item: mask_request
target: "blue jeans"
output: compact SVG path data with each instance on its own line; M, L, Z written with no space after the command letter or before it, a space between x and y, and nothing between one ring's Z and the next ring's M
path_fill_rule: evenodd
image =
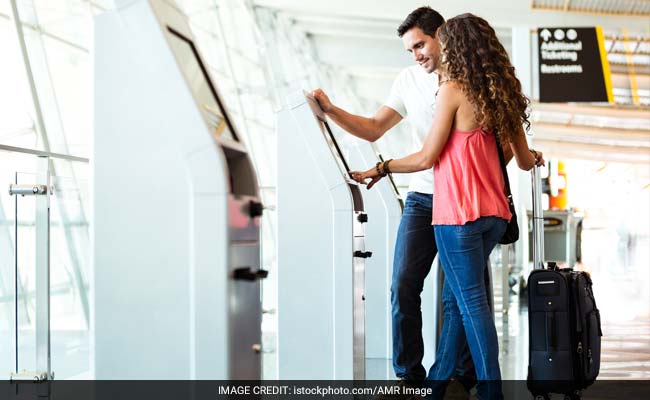
M408 192L399 228L396 242L391 289L393 350L393 367L397 377L416 383L423 381L426 375L426 371L422 364L424 349L422 334L421 294L424 281L430 270L437 251L435 236L431 225L432 213L432 195L415 192ZM468 386L472 386L475 379L474 368L467 344L460 351L456 376L461 381L463 377L469 382Z
M464 341L468 342L478 377L478 397L483 400L502 399L501 384L501 377L498 359L498 339L494 320L488 304L483 271L491 252L505 231L507 224L505 220L495 217L483 217L463 225L435 225L434 229L441 262L446 277L443 290L444 324L435 362L428 374L429 385L434 388L434 398L442 398L449 379L453 376L460 349Z

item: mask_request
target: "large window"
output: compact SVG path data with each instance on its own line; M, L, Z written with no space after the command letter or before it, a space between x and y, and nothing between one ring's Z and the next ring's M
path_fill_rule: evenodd
M93 16L113 6L113 0L0 0L0 53L4 55L0 70L0 144L5 147L0 153L0 344L0 370L14 370L11 340L14 314L14 258L18 259L18 287L19 369L35 369L35 306L36 220L34 198L11 198L5 189L12 182L33 183L39 169L37 157L7 150L6 146L91 158L92 102L92 44ZM214 78L239 132L252 154L259 180L263 202L269 208L262 218L263 267L272 272L264 287L265 308L273 310L275 258L275 134L274 120L277 103L268 73L267 55L260 43L259 31L246 2L233 0L177 1L188 15L196 42ZM87 162L52 161L51 171L57 192L52 200L51 235L51 259L52 367L58 379L87 376L89 369L89 235L89 170ZM264 314L265 331L274 331L273 312ZM23 34L18 35L11 5L15 1Z
M13 327L17 317L18 370L36 370L36 268L39 252L47 251L47 246L37 234L43 219L38 216L37 199L31 196L9 196L6 189L10 183L33 184L38 182L44 167L40 157L25 153L31 150L88 157L90 153L91 123L91 76L89 47L92 41L92 15L101 11L107 2L60 0L13 0L0 2L0 53L4 54L0 73L0 146L0 221L0 342L0 370L14 371ZM53 157L45 164L51 176L50 217L50 311L52 368L58 379L87 376L90 368L89 347L89 222L89 170L87 161L71 161ZM13 4L19 18L16 25ZM24 150L12 150L13 146Z

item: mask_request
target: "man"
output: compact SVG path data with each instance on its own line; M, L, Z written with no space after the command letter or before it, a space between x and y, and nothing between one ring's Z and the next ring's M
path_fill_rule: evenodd
M432 214L433 170L427 170L412 175L396 242L391 292L393 340L393 364L396 376L408 385L419 386L426 377L426 371L422 364L424 349L422 334L421 294L425 278L429 272L437 251L434 234L431 224ZM321 89L314 90L312 94L328 117L349 133L371 142L378 140L390 129L407 116L412 127L412 132L422 143L432 125L436 92L438 88L438 75L436 71L440 64L440 46L435 33L444 22L443 16L429 7L420 7L409 14L397 30L407 51L412 54L417 65L405 68L395 79L389 97L374 115L368 118L351 114L335 106ZM466 343L456 376L468 389L475 384L475 370Z

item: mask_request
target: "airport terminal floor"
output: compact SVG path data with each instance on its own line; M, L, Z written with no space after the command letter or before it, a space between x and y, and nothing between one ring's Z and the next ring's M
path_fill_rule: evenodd
M607 283L596 284L594 290L599 297L608 299L599 303L603 325L602 354L600 376L604 379L650 379L650 307L647 296L649 289L647 277L650 260L650 244L647 238L641 239L631 246L621 250L616 243L612 243L603 232L583 232L583 250L585 254L600 254L600 257L587 257L581 267L591 272L594 281ZM495 281L495 319L499 336L500 363L504 380L525 380L528 360L528 349L527 344L528 328L526 299L512 292L506 307L503 303L503 296L496 295L503 292L499 281ZM390 359L367 359L367 378L375 380L396 379ZM274 380L277 375L276 357L271 353L264 356L264 376ZM274 347L275 333L269 333L264 336L265 346ZM610 262L606 260L628 260L628 262ZM608 292L618 294L607 298Z
M304 382L383 382L395 387L440 388L451 379L460 381L469 358L480 362L473 399L502 399L495 381L514 382L526 393L504 390L505 399L548 399L552 393L570 400L619 398L616 387L630 382L650 387L650 1L516 1L458 0L451 2L364 0L0 0L0 396L19 396L19 385L35 384L36 392L60 382L217 382L220 398L240 389L230 382ZM519 232L515 241L494 233L507 224ZM436 359L438 381L423 378ZM464 34L491 43L486 52ZM113 398L97 385L97 400ZM53 389L45 397L70 400ZM503 153L515 155L507 164Z

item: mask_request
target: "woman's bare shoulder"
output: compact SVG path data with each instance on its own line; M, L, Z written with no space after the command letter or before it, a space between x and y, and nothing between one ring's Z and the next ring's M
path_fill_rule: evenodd
M446 103L452 103L459 104L463 97L463 93L460 85L455 81L444 81L440 84L437 95L437 100L442 101Z
M462 88L459 82L455 80L442 80L440 84L439 90L442 92L442 91L450 93L462 93Z

